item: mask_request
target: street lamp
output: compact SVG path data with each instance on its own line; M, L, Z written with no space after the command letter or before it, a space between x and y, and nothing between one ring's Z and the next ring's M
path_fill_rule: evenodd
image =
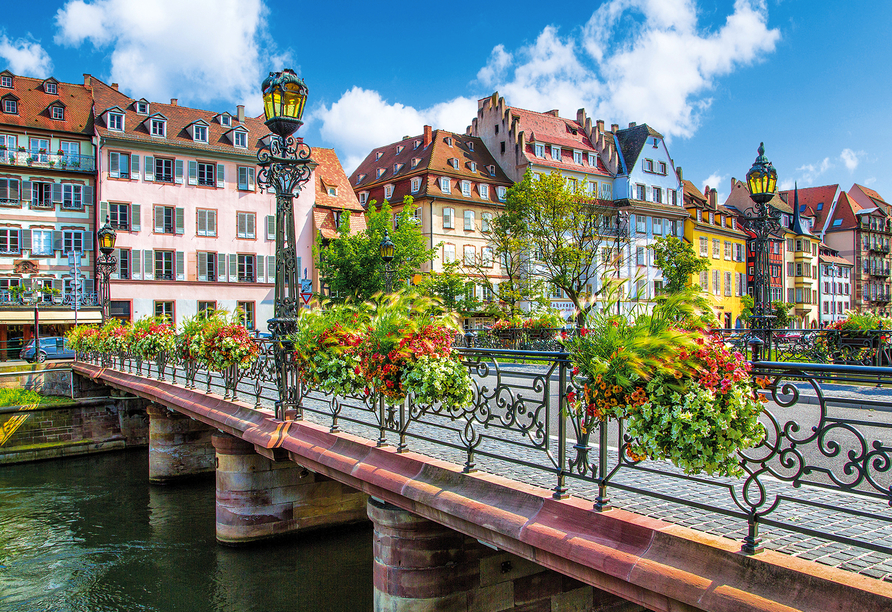
M97 240L101 254L96 261L97 276L100 284L100 302L102 322L106 321L109 315L110 293L110 278L117 270L117 260L113 255L116 239L116 232L109 222L111 217L107 216L105 224L97 231Z
M271 72L262 85L266 125L272 132L268 143L257 152L259 171L257 181L261 191L270 190L276 195L276 239L275 264L274 317L267 322L273 339L278 397L275 405L276 417L284 421L292 409L300 419L299 385L297 369L293 359L293 346L289 338L296 330L299 312L301 287L297 265L296 240L293 206L294 197L309 180L312 172L311 148L293 135L302 125L302 116L308 91L302 79L298 78L293 70L287 69L275 73Z
M389 236L389 231L385 228L385 234L380 245L379 250L382 259L385 265L384 273L385 283L385 290L388 294L392 292L392 280L393 272L390 266L390 264L394 257L395 251L395 246Z
M762 349L770 356L772 323L775 318L771 304L771 280L769 256L770 242L781 232L780 213L768 206L768 202L774 197L777 183L777 172L765 156L764 143L760 143L757 157L752 167L746 176L747 183L754 206L743 212L743 227L753 235L754 268L753 285L754 309L750 321L751 329L759 331L762 336ZM754 359L760 359L762 355L756 355L754 350Z

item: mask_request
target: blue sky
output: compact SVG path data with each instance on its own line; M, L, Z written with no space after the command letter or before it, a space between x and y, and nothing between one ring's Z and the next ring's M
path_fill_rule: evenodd
M669 138L670 153L692 183L717 187L723 201L733 177L744 177L762 140L784 186L864 183L892 202L892 128L889 111L892 4L883 0L842 3L823 0L611 0L554 4L540 2L483 3L351 2L299 3L277 0L49 0L27 3L5 3L0 29L0 64L19 74L80 82L85 71L113 83L132 96L217 110L230 110L244 102L250 111L260 113L259 83L268 71L291 65L305 78L311 94L302 134L311 145L335 148L349 173L370 149L422 131L423 124L462 132L476 114L476 100L498 90L511 105L543 111L555 108L572 118L579 107L608 123L646 122Z

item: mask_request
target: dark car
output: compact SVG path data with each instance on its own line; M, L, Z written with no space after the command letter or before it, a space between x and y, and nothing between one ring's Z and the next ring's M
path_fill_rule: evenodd
M37 351L33 338L21 351L20 357L27 362L42 362L48 359L75 359L75 351L69 348L67 339L63 337L45 337L40 339L40 345Z

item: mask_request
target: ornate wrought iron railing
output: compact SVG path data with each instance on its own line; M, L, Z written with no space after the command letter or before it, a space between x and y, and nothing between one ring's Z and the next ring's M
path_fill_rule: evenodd
M336 397L300 385L295 391L298 409L293 416L324 424L333 432L345 430L403 451L408 449L462 464L467 472L484 469L550 488L556 498L574 494L591 499L596 512L618 505L641 513L678 520L709 530L715 519L690 522L690 512L725 520L718 533L741 536L745 553L760 551L760 526L798 534L801 540L831 542L892 556L892 368L810 363L754 362L752 375L760 377L767 402L760 419L767 433L760 446L738 453L745 476L739 479L686 474L666 461L636 461L626 452L631 443L622 420L605 422L588 432L566 415L567 393L573 389L569 356L562 352L477 348L457 349L472 375L474 404L461 410L442 405L417 405L410 399L392 406L376 395ZM272 342L261 340L261 356L250 369L213 372L164 354L149 363L131 354L79 355L82 360L224 396L228 399L252 401L257 409L270 410L277 400L276 369Z
M831 363L847 365L855 365L892 366L892 330L851 331L828 329L779 329L770 331L770 343L759 345L762 360L797 362ZM765 332L760 330L756 335L752 330L740 329L720 329L712 331L722 335L726 342L734 346L749 358L752 356L753 339L757 337L764 341Z

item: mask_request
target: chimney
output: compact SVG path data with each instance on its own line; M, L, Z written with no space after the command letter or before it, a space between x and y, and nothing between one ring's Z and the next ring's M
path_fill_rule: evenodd
M243 105L237 105L237 118L240 123L244 123L245 121L245 106Z
M585 125L586 117L586 112L584 108L581 108L577 110L577 117L576 119L579 124L584 126Z
M87 87L91 87L92 85L92 78L90 74L85 73L83 74L84 80L84 86Z
M604 120L597 120L596 124L597 122L598 131L603 133L604 132L605 124Z
M110 85L113 90L118 91L119 86L118 83L111 83L111 85Z
M432 141L432 129L430 125L425 125L424 128L423 142L423 146L426 147L430 145Z
M618 124L611 124L611 132L615 133L618 132L619 128Z
M171 98L170 103L171 106L177 106L178 104L178 99L176 98Z
M677 176L679 181L683 181L683 174L682 167L677 165L676 170Z
M717 189L713 188L709 189L707 185L708 195L708 200L711 208L716 209L718 204L717 200L718 196Z
M553 109L549 111L548 111L545 113L544 114L550 115L555 117L559 117L559 110L557 109Z
M631 122L630 121L629 126L630 129L636 127L636 122Z

